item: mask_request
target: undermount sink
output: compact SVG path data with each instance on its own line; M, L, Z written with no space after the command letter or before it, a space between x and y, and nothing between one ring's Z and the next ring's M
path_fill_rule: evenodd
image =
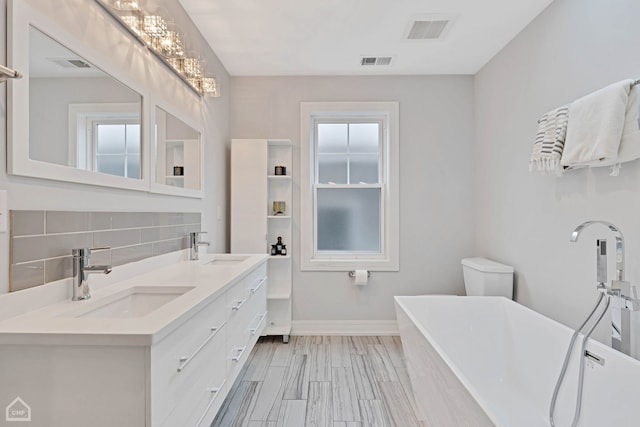
M142 317L150 313L175 299L193 289L193 286L135 286L112 295L104 297L94 303L91 300L91 307L85 307L81 310L76 310L63 314L63 317L122 318L129 318Z
M221 265L236 264L245 261L250 256L243 255L239 255L226 254L222 255L218 255L214 256L214 259L206 263L207 264Z

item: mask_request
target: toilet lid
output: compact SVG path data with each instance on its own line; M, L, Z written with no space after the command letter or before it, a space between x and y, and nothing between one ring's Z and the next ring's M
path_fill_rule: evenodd
M513 273L514 270L513 267L503 264L484 258L478 257L473 258L468 258L462 259L461 264L466 266L483 272L504 273Z

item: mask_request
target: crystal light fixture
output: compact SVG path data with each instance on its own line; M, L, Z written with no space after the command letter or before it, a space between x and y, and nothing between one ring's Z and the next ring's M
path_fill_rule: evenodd
M204 62L199 59L199 55L194 52L186 53L187 47L180 29L173 23L171 17L157 12L149 13L142 8L138 0L95 0L99 4L143 44L171 70L190 87L201 95L216 97L220 96L219 87L215 78L211 77L205 77Z
M117 10L128 11L137 11L141 10L139 5L137 1L133 0L114 0L112 3L112 7Z
M220 95L218 84L216 79L212 77L203 77L200 81L200 91L206 96L215 97L219 97Z
M202 62L197 58L192 57L188 57L183 59L183 68L182 73L188 78L202 78L203 74Z
M145 15L143 22L143 31L153 38L162 38L166 36L167 30L167 23L163 17L158 15Z

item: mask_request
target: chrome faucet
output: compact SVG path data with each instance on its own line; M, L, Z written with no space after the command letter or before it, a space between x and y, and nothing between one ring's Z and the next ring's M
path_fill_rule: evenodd
M108 274L112 271L111 266L105 265L99 266L89 265L89 258L92 250L105 249L110 249L108 248L96 248L92 249L86 248L77 248L72 249L73 269L73 295L72 300L75 301L88 299L91 297L88 282L88 275L91 273L99 273Z
M600 224L605 226L614 234L615 240L616 271L615 279L611 281L611 286L607 287L607 250L606 239L596 239L597 251L596 259L598 290L615 298L615 302L612 306L612 319L611 323L612 331L612 347L624 353L629 355L631 350L631 311L639 310L640 302L635 295L631 298L631 283L624 281L624 239L618 227L606 221L595 220L582 223L573 231L570 238L570 242L577 242L579 236L584 229L593 224Z
M593 224L600 224L606 226L614 234L616 241L616 280L620 281L624 280L624 240L621 231L614 225L608 222L599 220L592 221L587 221L579 225L572 233L570 239L571 242L577 242L579 236L583 229ZM604 254L604 258L606 261L606 245L605 243ZM598 263L600 269L602 264ZM606 262L604 265L606 271ZM602 242L602 240L598 240L598 242Z
M210 244L209 242L200 240L200 234L206 234L206 232L190 232L189 237L189 260L195 261L199 259L198 252L198 246L201 245L209 246Z

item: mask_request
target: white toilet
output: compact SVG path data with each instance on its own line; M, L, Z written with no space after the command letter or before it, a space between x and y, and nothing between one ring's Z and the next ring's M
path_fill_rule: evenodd
M462 260L464 282L467 296L502 296L513 299L513 267L496 262L488 259L476 257L477 258L466 258Z

